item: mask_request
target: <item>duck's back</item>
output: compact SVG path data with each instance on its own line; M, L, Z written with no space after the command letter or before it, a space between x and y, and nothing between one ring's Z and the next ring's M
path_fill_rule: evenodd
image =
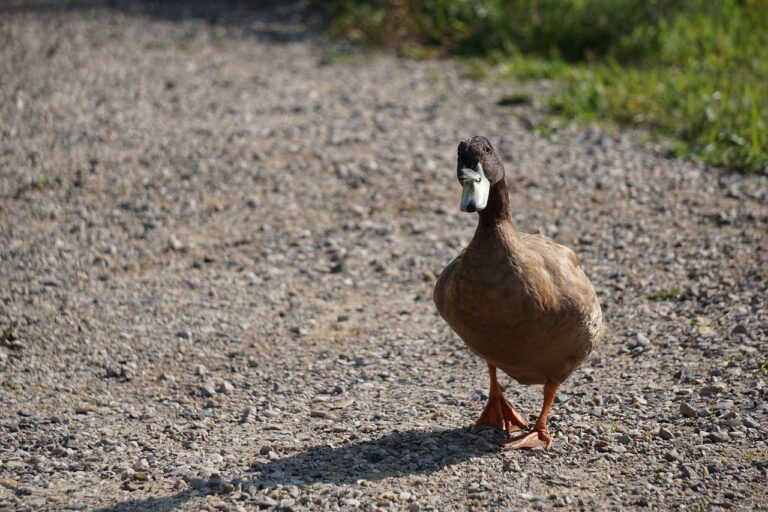
M543 384L549 379L560 383L585 360L598 340L602 323L602 313L593 289L576 256L571 250L540 235L506 233L502 231L476 235L469 247L447 266L439 278L434 291L434 299L439 313L473 351L523 384Z

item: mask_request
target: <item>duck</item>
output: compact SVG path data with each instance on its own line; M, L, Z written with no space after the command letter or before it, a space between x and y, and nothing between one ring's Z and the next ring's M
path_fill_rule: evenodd
M474 235L466 248L448 264L436 281L433 297L438 313L471 351L487 362L490 384L486 407L472 428L475 432L489 428L508 432L507 437L499 443L506 449L546 450L552 447L552 439L547 429L547 420L560 386L588 357L599 341L603 330L603 314L595 291L574 251L557 243L540 233L521 233L512 217L504 166L499 155L486 137L476 136L458 143L457 176L462 189L460 211L477 215L478 220ZM541 410L532 428L521 414L507 400L497 378L497 369L523 385L543 385L543 402Z

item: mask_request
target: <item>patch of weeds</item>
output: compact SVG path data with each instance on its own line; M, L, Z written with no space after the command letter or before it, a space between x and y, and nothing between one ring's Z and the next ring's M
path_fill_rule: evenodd
M654 301L662 301L666 300L683 301L689 299L689 294L679 286L675 286L667 290L658 292L647 295L647 299Z
M475 80L481 80L487 77L489 69L487 61L483 59L474 58L465 60L464 63L463 69L465 76Z
M400 50L401 55L406 58L414 60L423 60L434 59L440 56L441 53L439 48L430 46L410 45L404 45Z
M760 367L760 371L765 374L768 374L768 357L766 357Z
M539 80L543 79L554 80L565 78L572 67L566 63L558 59L546 59L535 57L516 55L513 57L499 62L496 67L501 77L509 79L514 78L522 79Z
M49 175L42 175L34 180L32 184L33 188L38 189L36 190L41 190L48 187L52 185L52 181Z
M557 117L549 115L547 116L534 126L535 132L542 137L549 138L559 132L563 127L564 123Z
M15 331L17 324L16 322L12 322L12 323L0 330L0 342L4 343L13 341L17 339Z
M708 317L698 316L696 317L690 318L686 320L686 324L693 326L707 326L711 325L711 321Z
M331 48L324 52L318 62L319 66L328 66L340 64L360 62L364 60L363 56L358 53L347 52L332 48Z
M559 81L561 88L549 99L549 108L554 113L581 123L609 118L620 125L640 126L669 137L669 156L692 158L709 164L744 171L768 173L768 95L759 83L762 77L768 77L768 69L729 69L718 62L732 62L723 56L707 58L703 55L700 62L677 66L671 64L654 64L633 69L613 64L572 65ZM735 81L732 76L741 76Z
M427 79L431 84L438 85L444 85L444 76L436 71L432 70L427 73Z

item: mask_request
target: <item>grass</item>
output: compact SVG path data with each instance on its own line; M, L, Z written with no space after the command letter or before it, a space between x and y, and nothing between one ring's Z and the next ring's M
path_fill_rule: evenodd
M672 288L663 291L657 292L647 295L647 299L654 301L666 301L664 300L683 301L688 299L688 295L681 287L677 286L673 286Z
M424 56L447 54L468 58L469 73L480 78L491 68L507 79L553 79L558 86L546 103L548 112L576 122L606 122L643 127L670 140L671 154L742 171L768 173L768 65L768 0L321 0L333 17L332 32L362 44L402 48L405 55Z
M1 329L0 332L0 342L6 342L13 341L18 338L16 338L15 331L17 325L16 323L12 323Z
M32 185L34 189L41 190L48 187L52 185L52 181L49 175L42 175L35 179Z
M357 54L347 53L331 48L324 52L319 61L320 66L329 66L339 64L359 62L363 61L365 58Z

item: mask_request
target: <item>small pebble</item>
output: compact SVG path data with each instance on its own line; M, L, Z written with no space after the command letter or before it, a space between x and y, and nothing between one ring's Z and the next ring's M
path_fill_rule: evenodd
M685 417L691 418L697 416L697 410L690 404L684 401L680 406L680 413Z
M230 381L224 380L216 386L216 391L220 393L227 394L229 394L233 392L235 388L234 387Z
M745 427L753 429L758 429L760 426L758 422L753 418L750 416L746 415L742 417L742 421Z

